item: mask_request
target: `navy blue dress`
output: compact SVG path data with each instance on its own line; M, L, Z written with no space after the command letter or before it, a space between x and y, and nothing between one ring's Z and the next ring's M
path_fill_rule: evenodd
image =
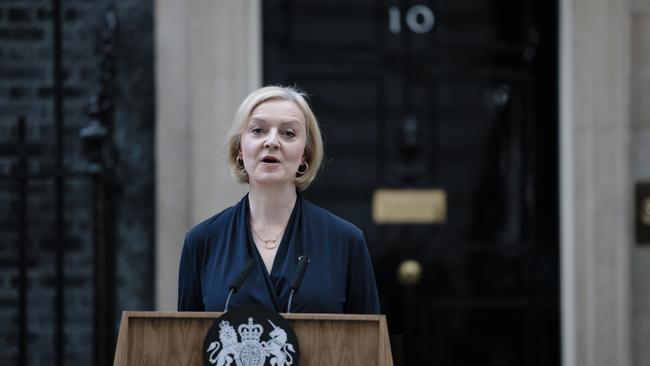
M377 314L380 310L375 280L371 262L363 234L356 226L307 201L299 195L278 248L270 275L256 249L249 227L249 208L247 195L236 204L199 224L187 233L181 257L179 275L178 311L223 311L228 292L228 287L250 258L254 259L254 267L245 283L231 298L230 308L250 304L260 304L280 312L286 312L289 296L289 285L300 256L307 255L312 259L306 271L300 288L292 299L292 312L313 313L334 313Z

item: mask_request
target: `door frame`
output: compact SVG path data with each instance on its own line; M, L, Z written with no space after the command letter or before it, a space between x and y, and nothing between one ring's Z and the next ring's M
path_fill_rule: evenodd
M631 365L631 286L630 282L631 204L628 198L632 184L629 172L629 112L626 102L629 94L630 12L627 2L608 0L596 3L585 0L560 0L559 102L560 108L560 228L562 361L567 366L608 364ZM156 309L175 309L177 270L183 233L202 216L238 199L245 188L232 183L226 170L215 161L214 140L203 140L201 147L187 148L200 136L214 137L229 126L232 112L243 96L261 83L261 0L176 2L172 0L156 0L156 91L157 95L156 170ZM187 70L202 56L214 61L194 71ZM217 189L220 196L202 204L198 197L214 197ZM209 167L207 175L195 174L200 166ZM219 27L203 26L209 21Z

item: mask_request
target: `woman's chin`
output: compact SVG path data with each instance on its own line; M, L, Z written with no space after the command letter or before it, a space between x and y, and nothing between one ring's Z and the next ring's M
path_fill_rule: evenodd
M260 186L269 187L273 187L286 185L290 185L295 186L293 178L282 174L270 174L266 173L268 174L263 174L257 177L254 177L251 181Z

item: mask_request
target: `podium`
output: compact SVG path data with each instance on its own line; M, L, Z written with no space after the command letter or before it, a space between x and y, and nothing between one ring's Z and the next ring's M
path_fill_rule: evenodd
M212 324L222 313L214 312L147 312L125 311L122 315L114 361L114 366L181 365L202 366L202 349L205 335ZM297 336L300 347L300 366L317 365L377 365L382 366L393 365L385 315L319 314L281 314L292 326Z

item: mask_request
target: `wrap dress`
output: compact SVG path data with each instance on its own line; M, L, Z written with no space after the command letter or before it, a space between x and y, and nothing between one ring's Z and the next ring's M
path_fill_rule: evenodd
M377 290L371 261L363 234L356 226L309 202L299 193L276 254L269 274L254 243L249 224L248 195L244 196L239 202L197 225L186 234L180 261L178 296L178 311L223 311L231 283L244 267L249 258L253 259L254 265L250 274L239 290L231 298L229 308L251 304L263 305L277 312L286 312L290 293L289 286L300 256L305 255L311 259L299 289L294 295L292 301L292 312L313 313L335 313L376 314L380 312Z

